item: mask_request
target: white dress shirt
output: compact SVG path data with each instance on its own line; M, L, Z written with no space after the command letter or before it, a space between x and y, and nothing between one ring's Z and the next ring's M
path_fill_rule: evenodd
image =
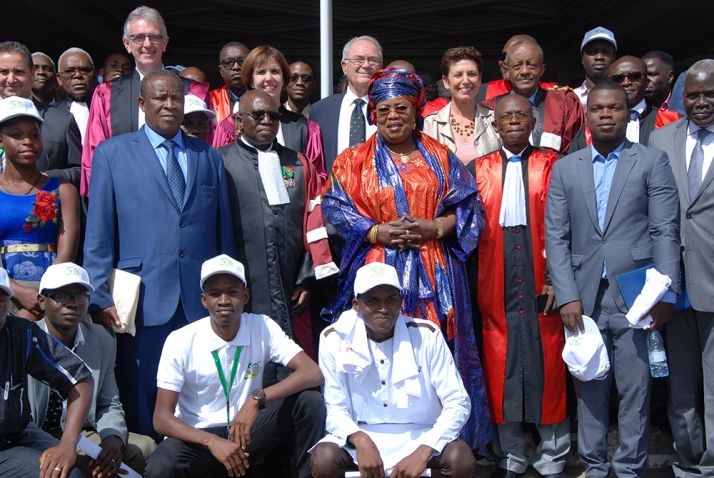
M349 147L350 125L352 113L355 107L354 102L357 98L354 92L348 87L342 101L339 114L338 126L337 151L338 155ZM365 117L365 140L372 136L376 130L376 126L369 123L367 119L367 114L368 96L362 96L364 103L361 108L362 112Z
M269 361L287 365L302 349L285 334L277 323L265 315L242 313L239 333L231 340L226 342L213 332L209 316L171 332L164 345L157 373L157 387L179 393L175 415L190 426L199 429L226 426L226 400L211 351L217 351L225 378L229 379L237 346L242 347L234 383L230 391L230 416L234 417L254 389L263 387L263 369Z
M714 125L710 125L707 129L711 132L706 139L702 142L702 146L704 154L702 168L702 181L704 180L714 157ZM686 166L688 170L692 154L698 138L698 132L701 128L689 120L685 145L685 152Z
M364 322L353 309L341 314L340 319L322 333L319 350L319 364L325 378L323 390L327 409L326 427L328 434L321 442L329 442L344 447L349 436L359 431L367 433L378 448L386 469L391 468L424 443L440 454L446 445L457 438L470 414L471 404L451 354L439 329L428 321L401 316L397 319L393 338L378 344L368 339ZM352 456L356 463L356 450L345 448Z
M89 108L86 102L76 101L71 101L70 108L70 112L73 116L76 122L80 132L82 145L84 142L88 121L89 115Z
M587 98L589 94L589 90L587 87L587 81L583 81L583 82L580 86L573 89L573 91L578 97L583 107L586 108L587 104Z
M626 135L627 139L634 143L639 143L640 137L640 119L630 119L627 126ZM637 113L638 117L645 111L646 107L646 103L644 99L636 105L630 109L631 113Z

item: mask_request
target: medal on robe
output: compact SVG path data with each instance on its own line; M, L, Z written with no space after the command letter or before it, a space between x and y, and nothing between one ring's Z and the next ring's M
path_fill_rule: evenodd
M294 172L294 168L287 166L282 166L282 170L284 182L286 188L295 188Z

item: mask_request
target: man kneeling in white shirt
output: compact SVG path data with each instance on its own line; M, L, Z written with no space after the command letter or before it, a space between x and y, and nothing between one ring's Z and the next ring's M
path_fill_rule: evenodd
M319 361L325 379L324 394L327 410L327 436L311 449L311 467L313 475L318 478L344 477L345 471L359 469L361 477L384 478L386 469L391 477L407 478L418 477L428 468L438 468L442 476L469 478L473 476L475 461L469 446L458 437L470 414L471 404L446 343L437 327L429 321L406 317L400 314L402 299L396 270L391 266L380 263L370 263L359 269L355 278L353 309L344 312L333 326L327 328L321 335Z
M209 316L172 332L165 342L157 374L158 393L153 422L157 432L168 437L157 448L147 464L146 478L245 476L264 460L267 454L287 440L291 440L293 455L291 476L310 477L307 448L324 434L325 407L322 397L317 391L308 389L321 385L324 380L318 366L281 329L278 324L265 315L242 313L249 296L243 264L225 255L204 261L201 272L202 303L209 310ZM280 363L293 371L286 379L262 389L263 369L269 361Z

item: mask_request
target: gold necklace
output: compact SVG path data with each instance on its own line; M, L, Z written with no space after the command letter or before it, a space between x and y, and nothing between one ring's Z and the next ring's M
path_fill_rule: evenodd
M401 162L405 163L409 162L409 157L417 148L415 147L407 153L398 153L392 150L385 144L389 152L393 155L398 156Z

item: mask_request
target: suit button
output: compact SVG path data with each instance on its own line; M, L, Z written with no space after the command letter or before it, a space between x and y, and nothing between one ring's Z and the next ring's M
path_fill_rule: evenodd
M526 314L525 313L525 312L522 308L520 311L519 309L519 314L522 315Z
M521 249L521 246L519 245L518 245L514 248L518 251L522 250Z
M519 294L518 298L522 300L524 299L524 294Z
M523 282L523 280L522 279L518 279L517 282L518 284L522 284Z
M386 381L381 381L381 383L383 386L386 385Z
M600 243L604 245L605 244L607 244L607 242L608 241L604 240Z
M181 228L185 228L185 223L180 223L179 226Z
M180 250L178 254L180 258L181 257L184 257L185 255L184 251L182 250Z
M520 228L515 228L514 232L516 233L520 233Z
M387 408L386 407L389 405L387 403L383 403L383 407Z
M686 215L686 219L691 219L692 217L691 213L687 213Z

